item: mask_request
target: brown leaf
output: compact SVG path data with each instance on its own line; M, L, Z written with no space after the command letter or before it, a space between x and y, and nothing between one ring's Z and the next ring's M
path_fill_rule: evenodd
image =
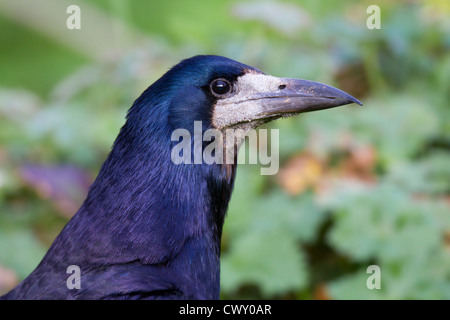
M325 284L321 283L316 286L313 293L313 296L315 300L332 300L332 299L328 293L327 288Z
M278 175L278 181L282 188L288 193L294 195L299 194L308 188L316 185L324 171L321 161L312 155L307 153L297 155L290 159L286 165L281 169Z
M1 295L7 292L16 286L19 282L17 275L11 270L4 267L0 266L0 295Z
M376 163L376 151L372 146L368 145L364 145L362 146L356 146L350 149L348 157L344 159L340 167L340 171L341 175L345 178L351 178L364 181L363 182L375 182L375 173L374 171Z

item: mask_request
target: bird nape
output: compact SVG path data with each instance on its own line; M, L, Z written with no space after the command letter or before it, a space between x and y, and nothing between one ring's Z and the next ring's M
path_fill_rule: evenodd
M305 112L360 102L346 93L330 86L310 81L269 76L255 68L224 57L203 55L184 60L176 65L142 93L129 110L125 122L110 152L80 209L61 231L36 269L15 288L1 299L218 299L220 284L220 252L222 228L233 187L236 170L236 161L190 163L174 161L172 151L178 141L173 141L172 133L179 128L193 136L196 121L201 122L202 133L211 128L224 133L229 129L240 129L246 132L268 121ZM223 144L223 151L237 150L242 139L236 139L232 145ZM68 267L78 267L79 277L73 284Z

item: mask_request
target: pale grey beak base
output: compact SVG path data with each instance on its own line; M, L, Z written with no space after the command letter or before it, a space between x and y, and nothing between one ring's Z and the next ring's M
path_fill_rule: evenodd
M362 105L362 103L350 95L336 88L317 82L299 79L273 77L269 75L249 73L242 76L236 81L235 86L236 93L230 97L217 100L213 114L213 123L215 127L222 130L230 127L251 128L255 128L264 123L281 117L285 117L307 112L326 109L353 103Z

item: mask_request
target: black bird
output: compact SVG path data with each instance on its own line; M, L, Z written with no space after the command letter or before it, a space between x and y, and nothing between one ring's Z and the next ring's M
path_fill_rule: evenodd
M59 234L36 269L14 289L1 298L6 299L219 299L220 251L222 228L236 173L236 163L191 164L187 163L176 164L171 157L172 148L179 142L171 139L172 131L182 128L193 134L194 121L202 121L202 130L238 128L247 131L271 120L304 112L329 108L352 103L362 104L351 96L330 86L310 81L269 76L254 68L224 57L203 55L184 60L171 69L141 94L129 110L126 120L110 152L80 209ZM80 271L79 288L68 287L68 266L78 266ZM225 150L238 148L239 140L231 146L224 145Z

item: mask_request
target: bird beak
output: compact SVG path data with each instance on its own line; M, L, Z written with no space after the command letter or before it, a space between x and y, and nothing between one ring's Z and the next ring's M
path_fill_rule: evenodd
M264 123L278 118L296 115L301 113L326 109L353 103L362 105L362 103L350 95L336 88L317 82L299 79L285 78L280 78L262 74L253 74L249 73L239 78L236 84L236 92L233 96L217 101L214 112L213 118L213 122L216 128L220 129L224 129L232 127L239 127L254 128Z
M289 115L326 109L353 103L363 106L361 102L345 92L333 87L317 82L299 79L283 78L279 78L282 83L275 92L263 93L256 94L253 98L259 100L261 111L256 116L256 118Z

